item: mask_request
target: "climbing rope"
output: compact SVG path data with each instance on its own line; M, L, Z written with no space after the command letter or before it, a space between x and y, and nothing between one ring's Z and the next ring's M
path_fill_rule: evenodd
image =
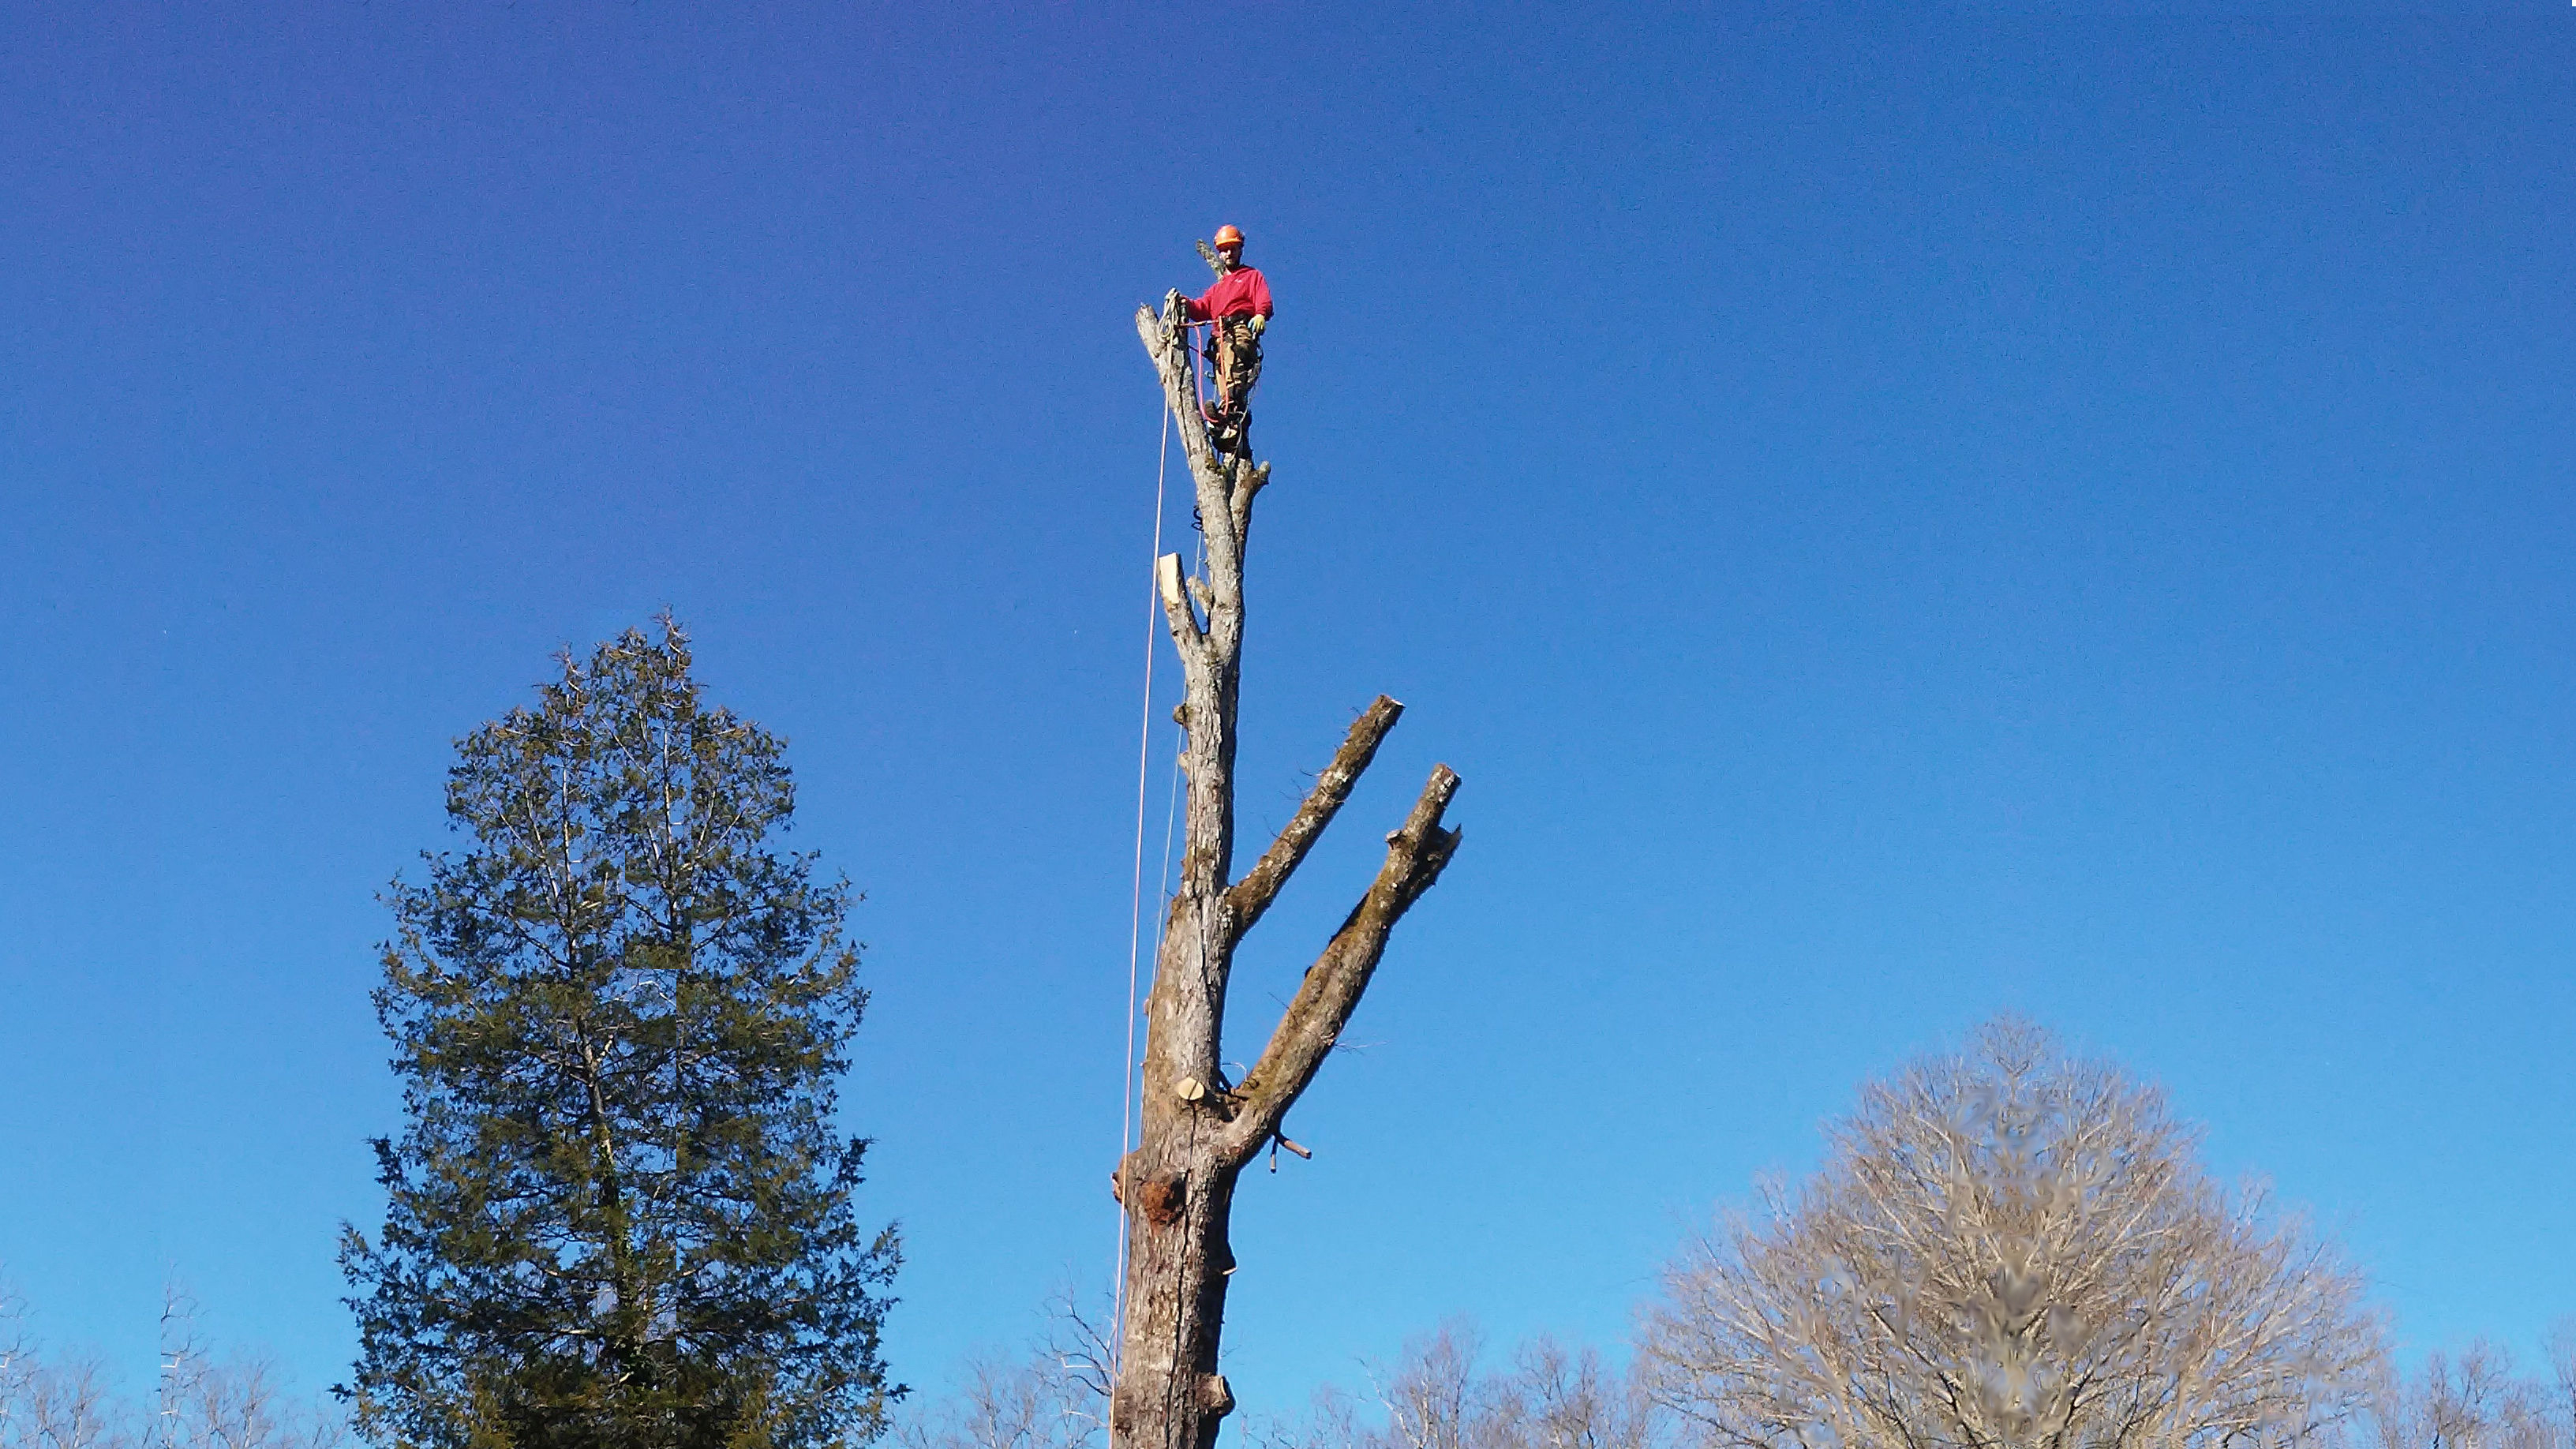
M1155 661L1162 624L1159 585L1150 581L1144 695L1141 711L1133 867L1126 1031L1122 1071L1120 1174L1136 1142L1139 1100L1136 1035L1141 977L1142 863L1153 716ZM1111 1378L1113 1390L1121 1368L1115 1357L1123 1349L1126 1300L1124 1291L1128 1249L1127 1214L1122 1202L1118 1212L1112 1311L1110 1321ZM1169 901L1172 892L1171 873L1186 726L1178 726L1167 797L1165 833L1158 885L1158 903ZM1168 453L1174 422L1168 405L1163 411L1158 454L1151 558L1159 564L1166 506ZM1200 382L1198 360L1187 344L1185 328L1183 351L1190 356L1192 402L1199 403ZM1202 529L1198 544L1195 576L1205 576L1208 546ZM1202 970L1208 952L1202 917ZM1122 1178L1119 1184L1121 1196L1127 1187Z
M1123 1173L1128 1153L1132 1150L1137 1102L1135 1029L1137 1021L1142 908L1142 860L1146 798L1149 775L1154 669L1157 641L1154 636L1160 607L1158 590L1149 575L1149 604L1143 704L1140 713L1139 769L1136 797L1130 939L1125 1044L1122 1058L1121 1139L1117 1170ZM1124 1283L1127 1252L1127 1220L1123 1202L1118 1215L1112 1316L1113 1349L1123 1342ZM1165 501L1165 480L1172 423L1168 407L1164 409L1159 443L1151 559L1159 561ZM1127 1189L1122 1179L1119 1196Z

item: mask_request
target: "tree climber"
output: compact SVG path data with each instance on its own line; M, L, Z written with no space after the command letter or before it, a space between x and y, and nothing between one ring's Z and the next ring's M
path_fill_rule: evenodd
M1248 398L1261 372L1261 338L1273 313L1272 299L1261 271L1241 263L1244 238L1237 226L1221 225L1214 238L1219 278L1199 299L1182 298L1188 320L1215 322L1207 350L1214 364L1216 401L1208 410L1212 446L1221 452L1247 452Z

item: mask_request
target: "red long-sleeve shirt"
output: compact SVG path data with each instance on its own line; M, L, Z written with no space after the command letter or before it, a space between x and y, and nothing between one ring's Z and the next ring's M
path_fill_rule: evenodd
M1189 320L1201 321L1230 316L1257 314L1265 318L1274 315L1272 301L1266 281L1257 269L1245 265L1227 273L1200 297L1186 302Z

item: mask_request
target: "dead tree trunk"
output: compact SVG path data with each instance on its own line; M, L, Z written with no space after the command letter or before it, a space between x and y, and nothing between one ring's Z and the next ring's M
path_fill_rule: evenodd
M1170 302L1162 313L1140 307L1137 329L1157 369L1192 472L1208 552L1203 576L1187 576L1177 553L1157 559L1156 581L1185 679L1186 852L1159 946L1147 1013L1140 1142L1112 1179L1127 1218L1126 1306L1111 1419L1111 1449L1211 1449L1234 1399L1217 1369L1227 1276L1235 1265L1227 1242L1231 1197L1240 1171L1282 1134L1283 1117L1315 1075L1366 988L1396 921L1437 878L1461 840L1441 819L1460 778L1445 765L1436 767L1404 825L1389 835L1382 870L1309 969L1259 1058L1237 1084L1220 1070L1220 1036L1233 953L1346 799L1403 708L1383 695L1362 714L1291 820L1241 880L1231 879L1239 663L1244 624L1243 566L1251 509L1269 468L1211 452L1190 380L1186 328Z

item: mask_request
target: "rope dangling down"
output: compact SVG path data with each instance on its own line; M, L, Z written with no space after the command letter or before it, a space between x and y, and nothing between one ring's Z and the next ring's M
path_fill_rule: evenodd
M1150 582L1144 697L1141 713L1133 872L1125 1050L1122 1066L1121 1141L1118 1171L1122 1173L1134 1142L1138 1104L1136 1025L1139 1013L1142 900L1142 858L1152 725L1154 663L1163 622L1159 592ZM1113 1390L1120 1371L1114 1357L1124 1345L1125 1276L1128 1244L1126 1210L1119 1205L1110 1336L1113 1361L1109 1366ZM1184 726L1175 749L1167 797L1165 838L1158 885L1158 902L1168 901L1182 754L1187 732ZM1174 425L1168 406L1163 410L1158 455L1151 561L1159 563L1165 511L1168 452ZM1185 343L1183 350L1189 358L1193 402L1203 406L1197 355ZM1197 574L1205 576L1207 547L1203 528L1199 531ZM1193 525L1198 528L1197 509L1193 506ZM1201 940L1203 968L1207 944Z
M1150 582L1144 696L1141 714L1135 829L1125 1046L1122 1061L1121 1142L1118 1169L1122 1174L1133 1143L1137 1097L1136 1029L1141 938L1142 860L1152 724L1154 668L1161 611L1158 595ZM1124 1282L1127 1254L1127 1221L1123 1203L1118 1215L1110 1338L1113 1360L1124 1339ZM1165 483L1172 420L1167 408L1163 412L1158 459L1151 560L1159 560L1166 492ZM1163 868L1164 884L1168 887L1172 806L1167 803L1167 824ZM1179 760L1175 752L1173 798L1176 803ZM1109 1365L1114 1382L1118 1365Z

